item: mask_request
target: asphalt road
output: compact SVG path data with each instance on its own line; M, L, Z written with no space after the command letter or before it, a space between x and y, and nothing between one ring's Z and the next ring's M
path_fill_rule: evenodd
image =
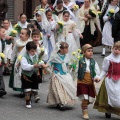
M40 86L39 94L41 99L39 103L32 103L32 109L29 109L25 108L25 103L24 98L20 98L19 95L19 93L13 91L12 89L8 88L8 86L9 76L5 76L4 78L6 86L6 90L8 94L2 98L0 98L0 120L82 120L82 112L80 106L80 102L81 101L77 100L75 106L71 107L68 107L66 111L63 112L49 106L48 105L46 102L48 90L49 82L50 82L49 77L49 75L48 75L44 77L44 81L43 82ZM90 105L89 108L89 112L90 120L106 120L104 113L99 113L97 110L93 109L93 105ZM94 57L95 59L98 63L101 69L101 67L103 59L101 56L101 52L102 48L100 47L96 47L98 48L94 48ZM120 120L120 117L113 114L111 120ZM97 84L96 83L96 88L98 92L101 83ZM111 50L107 49L107 55L111 52L109 51Z

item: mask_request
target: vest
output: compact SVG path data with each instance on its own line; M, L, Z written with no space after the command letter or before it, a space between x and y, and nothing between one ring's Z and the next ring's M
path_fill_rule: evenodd
M111 78L116 81L120 79L120 63L111 62L110 60L110 64L107 75L108 78Z
M33 62L31 59L28 53L27 52L24 56L26 59L28 63L29 64L33 65L38 62L38 58L36 54L33 58ZM32 69L34 70L28 71L22 70L22 74L27 75L25 76L31 77L34 73L38 74L38 70L40 69L37 68Z
M84 56L81 60L80 58L79 64L78 75L78 80L82 80L84 77L86 70L86 64ZM90 74L92 79L96 76L95 69L95 61L92 57L90 60Z
M1 39L2 49L2 54L4 52L5 46L6 41Z

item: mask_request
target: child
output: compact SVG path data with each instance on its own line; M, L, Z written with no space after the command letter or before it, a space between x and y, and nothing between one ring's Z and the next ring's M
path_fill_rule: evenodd
M56 50L52 53L49 62L48 60L48 65L52 67L53 69L52 77L51 77L52 79L50 84L48 96L47 101L50 105L56 105L59 110L63 111L65 109L65 105L73 105L75 104L76 94L76 89L71 76L68 72L68 71L67 67L69 62L69 58L67 54L68 52L68 44L65 42L61 42L56 45Z
M82 34L81 33L77 28L76 23L74 21L70 20L70 15L69 11L64 11L62 16L61 20L63 23L64 24L62 32L58 34L58 40L59 42L63 41L67 42L67 43L69 46L69 52L68 52L70 59L72 56L72 54L71 53L75 51L79 48L80 48L79 38L83 38Z
M6 58L2 58L0 55L0 97L3 97L1 96L6 95L5 86L3 78L3 70L4 62L7 63L7 59ZM4 40L3 40L5 37L5 29L2 27L0 27L0 53L2 53L6 54L6 44Z
M106 118L110 118L111 116L110 112L111 113L112 113L120 116L120 41L117 42L113 45L112 52L109 56L105 57L104 62L103 60L102 71L100 75L100 78L101 80L104 79L99 91L99 94L98 95L95 103L94 106L95 109L98 109L99 112L104 112L106 117ZM105 80L104 78L105 76Z
M48 57L47 60L49 60L51 52L55 49L55 31L57 27L57 22L53 19L52 18L52 12L49 8L47 11L46 9L46 15L48 22L49 26L46 31L47 31L47 34L46 39L43 40L44 47L46 48L48 53Z
M39 57L40 54L42 54L42 52L45 52L40 50L43 48L44 50L44 48L41 43L40 38L41 38L40 31L41 30L35 29L32 31L32 37L31 35L33 42L37 45L37 49L36 53ZM39 76L38 74L39 81L37 82L41 83L42 81L42 68L39 68ZM37 103L40 99L39 95L38 97L38 92L37 91L35 92L34 90L35 103ZM19 56L24 56L26 53L26 47L24 47L20 53ZM41 55L41 61L43 59ZM45 56L44 54L43 57ZM18 59L17 58L17 60L18 60Z
M31 98L32 92L37 92L38 88L38 75L39 65L37 64L38 62L38 56L36 54L37 47L35 43L33 42L28 42L26 45L26 50L27 50L25 55L22 58L21 62L22 74L21 78L22 82L22 88L23 88L25 92L26 108L31 108Z
M6 34L5 38L6 42L6 55L8 66L10 63L10 61L12 52L12 48L13 44L12 43L14 38L11 36L10 35L11 31L13 30L11 22L7 19L6 18L3 22L3 26L5 29ZM2 74L6 75L9 75L10 73L10 71L8 67L5 67L4 69L4 73Z
M22 28L27 28L28 23L27 20L27 16L23 13L19 15L19 20L17 24Z
M20 35L20 39L16 40L14 47L13 46L12 57L10 63L13 64L14 64L10 78L9 85L10 88L14 88L12 89L16 91L22 91L20 92L24 91L21 89L21 85L20 74L21 74L20 67L16 65L18 65L18 61L16 61L16 59L19 55L19 54L24 47L27 43L28 42L32 40L29 39L30 35L30 30L29 30L26 28L25 28L21 30Z
M98 82L99 81L99 77L98 76L100 72L99 67L96 61L92 58L93 54L93 49L91 45L89 44L85 44L82 48L83 58L79 60L78 76L77 91L77 95L78 97L82 102L81 106L83 114L83 119L89 119L88 112L88 106L89 104L94 102L96 93L95 94L95 90L94 81Z

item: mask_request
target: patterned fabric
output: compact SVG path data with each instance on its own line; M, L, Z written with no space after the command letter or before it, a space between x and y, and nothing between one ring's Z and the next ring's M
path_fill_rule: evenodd
M56 105L60 103L65 105L66 104L71 105L75 104L75 100L74 100L71 98L63 87L62 85L56 77L57 76L53 76L52 79L51 84L50 82L48 97L47 102L51 105Z

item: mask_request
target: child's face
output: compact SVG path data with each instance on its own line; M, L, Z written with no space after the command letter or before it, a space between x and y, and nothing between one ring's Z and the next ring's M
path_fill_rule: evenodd
M47 19L50 20L52 19L52 12L48 12L46 15Z
M20 33L20 38L23 42L24 41L28 40L29 36L27 35L27 31L23 29L22 29Z
M5 30L6 29L2 28L0 30L0 39L4 39L6 34L5 35Z
M63 16L63 20L66 21L68 21L70 16L68 13L65 13Z
M36 15L36 18L38 22L42 22L42 18L41 15L37 14L39 15Z
M33 35L32 37L33 41L37 44L39 44L40 36L41 35Z
M36 49L31 49L30 51L26 51L32 56L34 56L36 53Z
M10 26L10 22L7 20L6 19L3 23L3 27L7 30Z
M85 58L89 59L92 58L93 54L93 49L91 48L89 49L88 49L82 54L86 57Z
M120 55L120 48L114 47L112 50L114 55L116 56Z
M68 47L65 47L60 49L60 53L64 55L68 53Z
M21 23L24 24L25 24L25 23L27 19L26 15L22 15L20 18Z

